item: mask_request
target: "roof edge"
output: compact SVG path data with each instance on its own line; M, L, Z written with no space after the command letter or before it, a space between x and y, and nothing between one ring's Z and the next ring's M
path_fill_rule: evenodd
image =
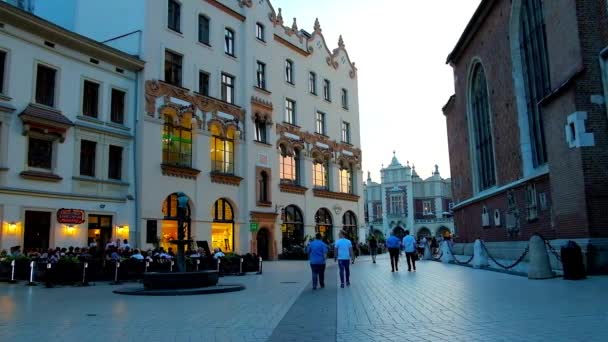
M446 64L451 64L457 62L464 49L466 48L473 37L477 31L479 27L483 22L497 1L495 0L482 0L480 4L476 10L473 15L455 46L446 59Z

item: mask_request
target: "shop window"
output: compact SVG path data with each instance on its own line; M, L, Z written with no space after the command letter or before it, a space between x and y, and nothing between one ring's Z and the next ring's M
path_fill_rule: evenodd
M315 217L315 222L316 226L315 227L316 233L320 233L323 241L328 242L333 242L333 226L331 214L327 208L321 208L316 212Z
M282 212L282 243L283 251L289 251L295 247L302 248L304 247L304 225L303 216L301 210L294 205L288 205Z
M358 243L358 232L357 219L355 214L351 211L346 211L343 216L343 230L346 234L346 237L354 243Z
M226 199L219 199L214 204L212 210L212 215L213 219L212 226L212 248L219 248L224 252L234 252L234 215L232 206Z

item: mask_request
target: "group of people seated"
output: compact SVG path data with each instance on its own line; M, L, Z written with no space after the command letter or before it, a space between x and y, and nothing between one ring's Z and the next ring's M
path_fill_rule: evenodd
M172 247L165 248L160 246L156 248L143 251L137 248L132 248L126 239L122 240L118 239L117 240L108 242L103 250L95 246L89 247L73 247L63 248L59 247L46 249L38 248L33 248L29 249L23 253L20 246L14 246L8 252L5 250L0 251L0 262L10 257L15 258L23 256L39 262L45 262L56 263L62 258L67 257L71 258L75 257L82 261L86 261L94 259L102 259L108 262L114 262L127 259L142 260L153 262L163 262L178 257ZM196 249L191 249L186 251L186 257L193 258L204 258L209 256L201 246ZM216 259L224 257L225 255L220 248L216 248L210 256Z

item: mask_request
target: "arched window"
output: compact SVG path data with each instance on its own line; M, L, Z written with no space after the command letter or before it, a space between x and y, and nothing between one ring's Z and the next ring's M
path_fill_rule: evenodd
M479 192L496 185L492 130L490 118L487 87L485 74L481 63L477 63L473 68L470 87L469 102L469 108L471 123L470 130L473 158L473 164L476 176L476 186Z
M316 225L315 227L316 233L320 233L322 235L322 239L327 242L333 242L333 224L331 214L328 209L324 208L320 208L315 215L315 221Z
M299 178L300 162L300 153L298 149L294 149L293 154L289 154L284 146L281 146L280 169L280 177L281 183L288 184L292 184L299 185L300 177Z
M224 136L216 126L212 124L211 129L212 136L210 149L212 165L212 172L227 174L234 174L234 129L229 128Z
M163 164L185 167L192 167L192 129L191 120L184 116L181 121L181 125L175 125L172 117L168 115L165 115L162 135L163 151Z
M550 93L550 79L544 19L541 0L522 0L520 19L520 30L519 43L521 51L522 65L522 70L526 99L530 140L532 151L532 161L535 168L546 163L547 156L541 108L538 102Z
M351 241L356 242L358 241L358 235L357 220L355 215L352 211L348 211L344 213L343 218L343 230L347 236Z
M299 208L293 205L289 205L284 209L283 214L283 222L282 233L283 231L282 241L283 251L288 250L295 246L303 246L304 240L304 232L303 217L301 212Z
M211 226L212 230L212 248L219 248L225 252L234 252L234 214L232 205L226 200L220 197L214 204L212 208L212 215L213 221Z

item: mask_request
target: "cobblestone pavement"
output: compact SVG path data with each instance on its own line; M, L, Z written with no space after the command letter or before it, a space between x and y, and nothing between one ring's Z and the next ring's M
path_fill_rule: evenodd
M328 266L326 289L314 291L310 288L310 270L306 262L281 262L265 263L265 274L222 278L223 283L244 283L248 289L240 292L205 296L159 297L120 296L112 293L114 287L102 284L86 288L65 287L52 289L0 283L0 341L324 341L608 341L608 277L592 277L583 281L566 281L559 279L532 281L527 278L428 261L418 263L418 272L407 272L404 263L398 273L391 273L388 261L384 256L374 265L366 258L360 258L352 267L351 288L337 288L336 266Z

